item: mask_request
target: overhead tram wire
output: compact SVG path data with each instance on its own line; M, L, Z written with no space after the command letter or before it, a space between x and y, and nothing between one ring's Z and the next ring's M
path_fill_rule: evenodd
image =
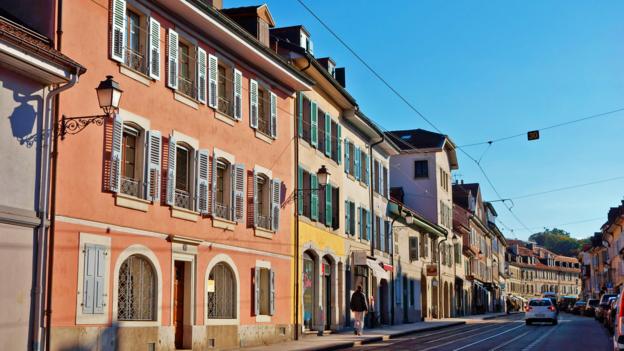
M575 189L592 185L598 184L624 179L624 176L617 176L619 177L614 177L595 181L563 187L548 190L532 193L527 194L509 198L514 200L527 198L551 193L556 192Z
M311 9L301 0L296 1L309 13L337 40L350 52L376 77L415 113L429 125L439 133L444 134L441 130L414 106L397 90L374 69L334 31ZM498 197L498 199L502 201L502 197L486 173L477 160L460 147L456 147L472 160L475 162L488 183ZM518 217L503 200L504 205L510 213L524 228L529 229ZM416 148L411 144L412 149L416 150ZM403 139L404 145L406 142Z

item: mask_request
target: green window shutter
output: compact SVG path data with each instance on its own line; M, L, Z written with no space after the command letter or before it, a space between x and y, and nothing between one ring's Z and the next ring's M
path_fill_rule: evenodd
M298 135L301 139L303 136L303 94L299 93L301 94L298 94Z
M304 192L302 191L301 190L303 186L303 170L301 166L299 166L298 169L298 187L296 197L297 195L298 207L298 213L299 215L303 215L303 209L304 205L303 200L304 202L304 195L303 197Z
M345 201L345 234L350 234L350 226L349 228L350 218L349 201Z
M316 174L311 174L311 214L312 220L318 220L319 209L318 194L318 180Z
M366 211L366 226L367 231L366 233L367 235L366 240L370 241L371 237L371 215L370 211Z
M331 144L332 140L331 135L331 118L328 112L325 115L325 155L331 158L332 152Z
M360 174L361 166L360 164L361 160L360 156L360 151L359 147L355 147L354 150L354 168L355 168L353 173L355 177L356 181L360 179Z
M311 105L311 142L314 147L318 147L318 111L316 102L312 102Z
M341 127L338 123L337 126L337 153L338 163L340 166L342 159L342 146L341 131Z
M332 188L328 183L325 188L325 221L326 226L331 227L332 227L332 212L333 214L332 207Z
M346 138L345 140L345 146L344 144L345 152L345 166L344 166L346 174L350 174L350 161L349 146L349 142Z
M364 181L366 185L369 185L369 173L370 175L369 168L369 159L368 154L365 153L364 156L364 163L365 161L364 170Z

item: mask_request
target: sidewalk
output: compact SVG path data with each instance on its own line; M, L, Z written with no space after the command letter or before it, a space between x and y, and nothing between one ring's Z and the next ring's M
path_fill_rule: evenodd
M388 326L382 328L364 329L364 336L355 336L352 329L343 332L327 334L323 336L318 336L314 334L305 335L303 338L297 341L292 341L264 346L245 348L246 351L301 350L309 351L334 350L342 349L400 337L402 336L436 330L464 324L471 321L491 319L501 317L507 315L504 313L492 313L487 314L437 320L428 320L421 322Z

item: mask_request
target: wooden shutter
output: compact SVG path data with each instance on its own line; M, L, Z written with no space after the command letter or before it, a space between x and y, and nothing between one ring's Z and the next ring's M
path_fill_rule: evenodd
M366 238L369 242L371 238L371 212L367 210L366 213L366 229L367 229L366 234L367 236Z
M111 40L111 49L110 47L111 58L116 61L123 63L125 56L125 51L124 49L125 45L126 21L126 0L112 0L112 17Z
M216 203L217 181L217 166L218 162L217 155L213 153L211 169L211 187L209 197L210 195L209 204L209 211L213 218L215 217L216 213Z
M175 202L175 185L176 163L176 148L177 144L175 139L172 134L169 137L168 164L167 169L167 178L166 201L167 205L173 206Z
M168 80L167 80L169 88L177 89L178 87L178 33L173 30L174 29L169 28L168 33Z
M120 115L115 115L112 121L111 159L110 166L110 179L109 186L111 191L116 193L120 191L121 177L121 172L123 133L123 121Z
M363 174L364 181L366 185L369 185L369 171L370 167L369 162L369 158L367 153L364 153L364 176Z
M365 228L365 222L363 208L360 206L359 205L357 210L358 214L358 233L360 241L364 236Z
M208 214L209 178L209 150L199 150L196 152L197 158L196 177L197 181L196 192L196 210L202 214Z
M207 68L206 57L206 52L203 48L197 47L197 72L198 77L197 88L197 94L199 102L206 103L206 73Z
M281 194L281 180L277 178L271 181L271 211L272 219L271 224L273 232L279 229L280 216Z
M258 176L255 170L253 172L253 205L254 211L253 222L254 228L257 227L258 219Z
M160 23L156 20L154 18L150 18L149 45L149 73L150 77L156 80L160 80Z
M379 233L379 239L380 241L378 245L377 245L380 249L380 251L384 252L385 250L385 227L383 222L381 218L379 217L377 217L377 222L379 223L378 227Z
M349 143L348 139L345 138L345 146L344 144L345 154L344 163L345 173L350 174L350 160L349 147Z
M161 133L158 131L151 130L147 132L147 142L146 149L147 153L146 158L145 197L148 201L159 202L160 198L160 185L161 163L161 156L162 142Z
M235 164L232 171L233 177L233 220L237 222L242 222L244 219L244 206L245 196L244 192L245 180L245 169L243 164Z
M332 152L332 143L331 122L331 117L328 112L325 115L325 154L326 156L331 158Z
M350 226L350 218L349 201L347 200L345 200L345 234L352 234Z
M296 195L298 203L298 213L299 215L303 215L304 200L304 192L299 190L294 190L298 192L297 193ZM303 169L300 165L298 168L298 184L297 188L302 190L303 186Z
M311 174L311 208L311 214L312 220L318 220L319 209L318 188L318 179L316 175L317 174Z
M275 139L277 136L277 96L272 91L270 94L270 127L271 137Z
M250 126L255 129L258 127L258 83L254 80L250 79Z
M297 112L298 120L298 135L301 139L303 136L303 104L304 98L303 94L299 93L298 96L298 108Z
M238 120L242 120L242 72L234 68L234 117Z
M384 193L385 197L389 199L390 197L389 177L389 175L388 168L384 167L383 166L384 184Z
M317 103L313 101L311 103L311 126L310 130L311 136L310 141L311 139L311 144L315 147L319 146L318 145L318 112Z
M275 272L272 270L270 270L270 288L269 295L270 293L269 308L269 314L274 316L275 312Z
M218 58L213 55L208 56L209 65L208 72L209 95L208 104L209 106L216 109L218 105Z
M94 310L95 279L97 260L96 256L97 254L95 245L90 245L86 244L84 249L83 274L83 300L82 305L84 314L93 314Z
M332 227L332 213L333 215L332 206L333 202L332 201L332 186L328 184L325 187L325 223L328 227Z
M261 301L260 297L261 297L260 291L261 287L261 279L260 268L258 267L254 267L254 278L253 276L254 282L254 312L256 316L260 315L260 305Z
M359 147L354 147L354 168L353 173L356 180L360 179L361 168L360 163L361 158L360 151Z
M341 125L337 124L337 152L338 164L340 165L342 161L342 146L341 129Z
M93 314L101 314L105 313L105 310L107 298L107 291L103 288L105 287L106 271L106 248L99 245L95 247L95 253L96 263L95 267L94 288L94 293Z

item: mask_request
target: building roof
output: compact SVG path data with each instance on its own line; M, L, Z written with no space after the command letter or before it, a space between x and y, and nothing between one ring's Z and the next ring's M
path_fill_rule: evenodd
M403 151L407 152L420 149L432 149L445 150L449 152L449 158L451 169L453 170L458 168L458 163L455 149L456 147L452 140L446 135L439 133L433 132L418 128L419 129L403 130L399 130L386 132L386 135Z
M86 72L86 68L77 62L53 48L50 40L44 36L29 28L21 24L19 24L0 14L0 39L5 40L24 50L29 54L64 67L66 70L82 74Z
M247 15L253 15L263 17L271 28L275 26L275 23L266 3L261 5L256 5L239 7L231 8L226 8L219 10L224 14L232 16Z

